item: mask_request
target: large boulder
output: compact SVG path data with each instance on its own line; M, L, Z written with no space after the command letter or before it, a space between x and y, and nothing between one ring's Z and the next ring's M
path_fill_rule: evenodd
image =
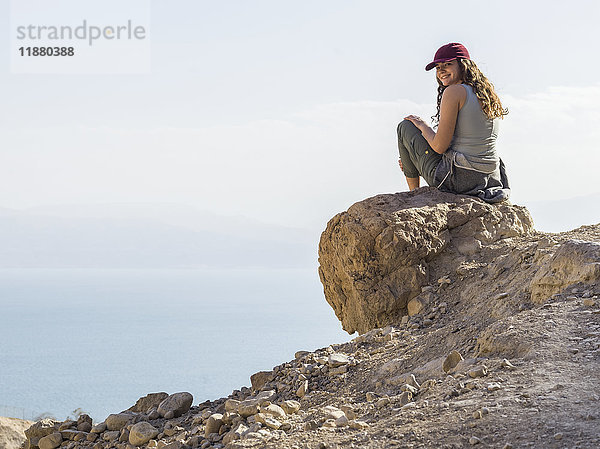
M181 416L189 410L193 401L193 396L187 392L180 392L171 395L164 399L158 406L158 412L160 416L169 419L175 418Z
M133 425L130 430L128 440L131 445L136 446L140 446L145 444L155 437L159 434L159 430L147 422L143 421Z
M105 421L109 431L120 431L129 424L135 419L135 415L131 413L121 413L117 414L112 414L107 417Z
M533 232L533 221L526 208L506 203L488 204L478 198L441 192L433 187L425 187L411 192L378 195L357 203L331 219L321 237L319 245L319 273L327 302L331 305L346 332L363 334L372 329L399 322L402 316L407 314L407 303L421 292L421 288L429 283L429 266L432 260L445 250L455 251L458 256L472 257L482 247L506 238L527 235Z
M55 433L59 428L60 422L50 418L46 418L39 421L34 424L30 427L24 432L27 440L24 446L25 449L30 449L38 447L39 441L44 437L51 434Z
M139 413L147 413L153 408L158 408L161 402L166 399L169 395L165 392L161 392L157 393L151 393L143 397L139 398L136 402L136 404L129 408L128 411Z

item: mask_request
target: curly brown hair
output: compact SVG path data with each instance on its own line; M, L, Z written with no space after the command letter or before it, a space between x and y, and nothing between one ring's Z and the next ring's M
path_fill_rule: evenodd
M466 59L458 58L460 73L464 83L472 87L474 92L480 103L483 112L489 119L502 118L509 113L507 109L503 107L499 98L494 89L493 85L485 76L472 60ZM441 81L436 77L438 83L437 110L436 115L431 117L435 124L439 123L441 102L443 93L446 87L442 85Z

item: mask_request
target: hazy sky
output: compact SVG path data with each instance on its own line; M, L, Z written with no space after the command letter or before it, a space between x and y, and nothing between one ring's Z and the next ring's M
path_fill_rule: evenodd
M0 64L0 140L0 207L19 208L53 204L127 202L167 202L185 204L224 214L240 214L278 224L322 228L330 216L373 194L407 190L397 163L395 125L407 114L433 115L436 92L434 73L423 70L439 46L449 42L462 42L495 86L510 113L502 123L498 150L508 166L514 201L520 204L599 193L600 89L596 31L600 5L596 0L556 1L450 2L358 1L206 1L151 1L151 73L122 75L23 75L10 72L8 38L2 42ZM0 14L0 35L10 36L8 14ZM1 0L4 11L9 11L9 0Z

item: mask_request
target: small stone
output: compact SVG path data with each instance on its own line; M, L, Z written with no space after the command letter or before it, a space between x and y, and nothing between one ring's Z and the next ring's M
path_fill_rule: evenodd
M326 416L326 419L334 419L334 420L340 417L341 416L345 415L343 411L336 407L332 406L327 406L322 409L322 410Z
M162 449L184 449L184 445L183 441L182 441L176 440L178 441L175 441L162 447Z
M125 427L134 419L134 415L127 413L121 413L117 414L112 414L107 417L105 421L108 431L114 431L118 430L119 431Z
M129 430L125 429L124 429L122 430L121 431L121 435L119 435L119 441L123 442L124 443L128 441L129 441ZM75 437L75 441L77 441L77 437Z
M503 359L501 363L501 366L510 370L514 370L516 368L509 360L505 359Z
M474 368L474 369L468 371L468 373L469 377L474 378L482 377L486 376L488 372L486 366L482 365L482 366Z
M498 294L492 299L495 301L506 298L510 295L509 294L505 292L503 292Z
M132 426L129 432L129 443L135 446L140 446L145 444L155 437L159 434L159 430L147 422L139 422Z
M306 394L308 391L309 385L308 380L305 380L298 389L297 388L296 394L299 398L303 398Z
M104 432L107 428L106 422L102 422L92 427L91 432L92 433L100 433Z
M472 415L474 419L481 419L483 415L481 410L478 410L472 413L474 414Z
M222 442L223 444L227 445L233 441L242 439L243 435L248 432L249 432L249 428L243 423L239 423L235 428L231 430L223 437Z
M421 387L420 385L417 381L414 375L415 374L411 374L406 377L405 378L405 383L414 387L417 389L420 389Z
M454 350L453 349L446 357L442 365L442 367L443 371L447 373L452 369L456 367L460 361L465 360L462 356L458 351Z
M421 299L417 298L414 298L409 301L407 305L408 315L411 317L419 314L424 308L424 303Z
M164 433L166 436L171 437L184 430L186 430L185 429L179 426L175 426L167 429L165 427Z
M214 433L218 433L220 428L223 423L223 416L224 415L216 413L218 414L212 414L208 419L206 423L205 433L205 437L208 437L209 434Z
M270 404L270 405L263 407L260 408L261 413L266 413L264 414L270 415L277 419L284 419L286 418L286 414L282 407L278 406L274 404Z
M407 324L409 320L410 317L407 315L403 315L405 316L402 316L401 320L401 324Z
M148 414L152 410L157 408L161 402L169 396L167 393L163 392L157 393L151 393L145 396L138 399L135 405L129 408L128 411L139 413L144 413Z
M336 419L335 422L336 426L339 427L343 427L349 424L349 420L345 414Z
M104 432L102 435L102 439L106 441L112 442L116 441L119 437L121 432L117 430L113 431L109 431L111 430Z
M379 399L375 404L377 408L382 408L390 404L390 399L387 397L383 397Z
M379 396L375 393L371 392L367 392L366 395L366 399L368 402L372 402L376 400L378 397Z
M259 411L259 402L255 399L248 399L239 403L238 408L238 413L244 418L257 414Z
M186 446L194 448L199 446L200 444L200 437L198 436L190 436L185 442L185 444Z
M256 415L256 420L261 423L272 429L277 430L281 427L282 423L276 419L271 416L261 413L260 413Z
M363 421L357 420L353 421L350 421L349 423L349 427L352 429L359 430L363 430L368 428L369 426L369 424Z
M503 447L503 449L513 449L513 445L509 443L506 443Z
M328 356L328 364L331 368L335 368L344 365L348 364L350 362L350 358L347 355L339 353L334 353Z
M416 395L417 394L419 390L413 386L409 384L405 384L401 387L401 391L403 392L407 391L413 393L411 394Z
M331 429L336 427L336 424L334 419L327 419L322 425L323 428L329 428ZM327 447L326 445L325 447Z
M481 443L481 440L478 438L474 436L472 436L471 438L470 436L469 443L472 445L476 445Z
M554 439L557 440L562 440L563 436L563 434L559 432L559 433L554 434Z
M295 359L297 360L304 357L305 356L309 355L311 353L308 351L297 351L295 354Z
M451 281L448 276L444 276L440 278L439 278L437 282L441 285L446 284L451 284Z
M253 390L257 391L263 388L265 384L273 379L273 371L261 371L254 374L250 377L252 388Z
M501 385L497 383L491 383L487 385L487 391L491 392L500 390L501 389L502 389Z
M232 399L227 399L225 403L225 410L231 412L235 412L237 413L240 402L240 401Z
M412 401L413 396L411 392L405 391L407 392L403 392L399 397L399 402L402 407Z
M587 307L592 307L596 305L596 301L595 300L590 298L587 298L583 300L583 305Z
M156 409L153 409L148 415L148 419L151 420L155 420L161 417L160 416L160 415Z
M71 420L66 420L60 425L58 430L61 431L70 429L76 425L76 422Z
M77 427L78 430L86 433L90 432L92 428L92 424L89 422L83 422L77 425Z
M353 420L357 418L357 416L356 412L353 407L353 406L346 404L343 405L339 407L344 413L349 420Z
M60 432L55 432L46 436L45 436L40 439L38 445L40 449L55 449L61 445L63 438Z
M464 383L464 387L469 390L473 390L479 387L476 381L468 381Z
M157 410L159 414L163 417L170 419L167 415L171 412L174 418L181 416L189 410L193 401L193 397L190 393L186 392L179 392L181 393L176 393L169 396L160 403Z
M318 429L319 425L316 420L311 420L304 423L304 430L307 431L315 430Z
M287 400L282 403L281 402L281 407L285 412L286 414L290 415L295 413L299 411L301 406L299 402L294 400Z
M329 375L333 376L337 375L341 375L347 372L347 366L343 365L345 366L341 366L334 368L330 368L328 372Z

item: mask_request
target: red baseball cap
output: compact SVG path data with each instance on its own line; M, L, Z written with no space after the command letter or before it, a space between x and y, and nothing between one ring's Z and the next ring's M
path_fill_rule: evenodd
M467 59L471 59L468 50L462 44L458 43L449 43L439 48L435 54L434 60L425 67L425 70L428 71L435 67L435 65L439 63L446 62L454 60L458 58Z

